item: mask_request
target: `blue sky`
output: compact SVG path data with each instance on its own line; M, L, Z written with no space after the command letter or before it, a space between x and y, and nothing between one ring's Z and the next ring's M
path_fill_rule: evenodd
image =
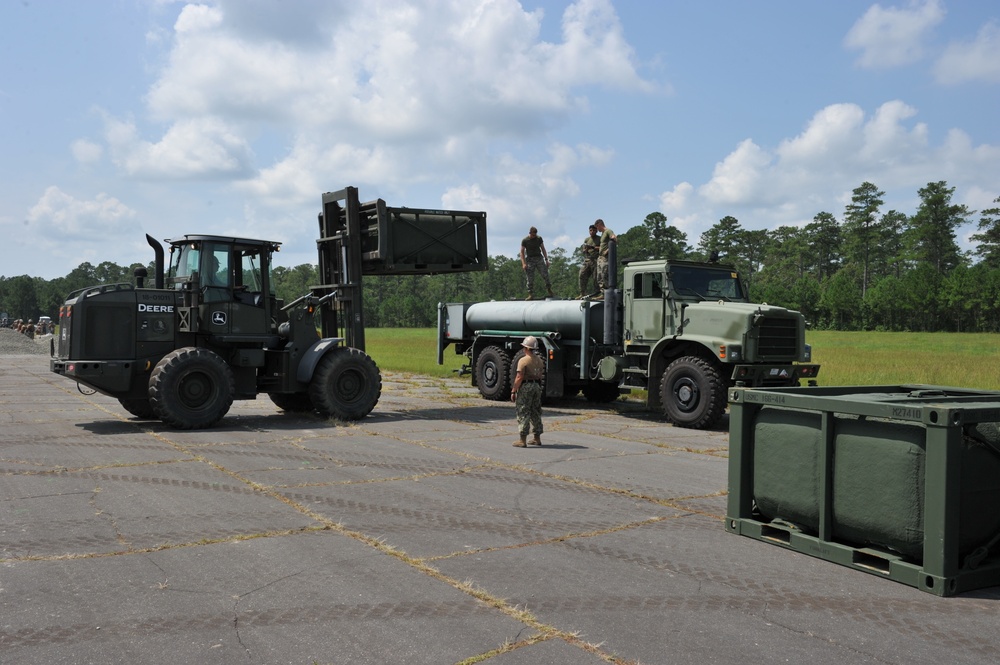
M977 211L992 206L1000 188L1000 3L921 0L886 3L719 0L715 2L612 0L442 0L419 2L392 0L223 0L198 4L160 0L2 0L0 9L0 275L63 276L82 263L150 261L145 232L161 240L189 233L233 234L282 241L281 266L314 263L320 193L357 185L364 201L382 197L390 205L487 211L490 255L515 256L529 225L537 225L549 249L575 247L598 216L619 234L659 210L697 246L700 235L723 216L733 215L747 230L806 224L822 210L841 217L852 190L867 179L885 191L885 208L913 214L921 186L943 179L956 188L955 200ZM976 230L973 222L960 231L962 244Z

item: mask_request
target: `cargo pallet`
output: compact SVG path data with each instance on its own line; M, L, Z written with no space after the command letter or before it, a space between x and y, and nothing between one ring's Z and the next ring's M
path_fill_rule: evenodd
M730 389L730 450L727 531L899 582L942 597L1000 584L1000 392L921 385L752 389Z

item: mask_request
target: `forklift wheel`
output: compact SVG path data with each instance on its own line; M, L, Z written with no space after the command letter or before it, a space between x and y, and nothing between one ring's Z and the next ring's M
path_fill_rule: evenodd
M309 412L314 410L313 404L308 392L298 392L296 393L269 393L268 396L273 403L280 409L287 412L298 413Z
M358 420L370 413L377 403L381 394L381 378L378 368L372 359L361 350L350 347L339 347L326 354L319 362L315 370L309 388L309 395L316 411L322 415L343 420Z
M151 405L149 399L136 399L130 398L128 399L119 399L119 402L124 409L134 416L140 419L152 419L157 417Z
M158 417L164 422L178 429L201 429L215 425L228 411L233 401L234 389L234 379L231 369L219 355L205 348L185 347L174 351L163 357L153 370L150 379L150 402Z

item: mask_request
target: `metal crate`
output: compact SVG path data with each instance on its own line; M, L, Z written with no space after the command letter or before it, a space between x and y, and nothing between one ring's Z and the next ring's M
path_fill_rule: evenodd
M945 596L1000 584L1000 392L921 385L753 389L736 387L730 391L730 452L726 530Z

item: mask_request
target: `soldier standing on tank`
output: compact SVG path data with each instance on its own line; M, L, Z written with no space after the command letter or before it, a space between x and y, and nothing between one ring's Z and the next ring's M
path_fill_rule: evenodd
M549 261L542 237L538 235L537 228L533 226L529 228L529 234L521 241L520 255L522 266L526 276L526 282L528 293L526 300L534 300L534 286L535 272L539 271L544 279L549 297L553 297L553 293L548 270Z
M616 242L617 238L613 231L607 228L603 220L599 219L595 221L595 226L600 235L599 255L597 263L597 269L599 292L595 299L600 300L604 298L604 291L608 288L609 280L609 251L611 242Z
M545 363L536 352L538 348L538 340L532 336L528 336L523 341L524 356L518 360L511 398L515 403L519 434L519 438L512 446L523 448L530 444L527 439L530 430L535 433L530 445L542 445L540 437L543 432L541 400L543 391L542 387L545 371Z
M595 291L598 287L597 263L600 246L600 238L597 233L597 227L593 224L589 226L589 235L582 244L581 249L583 256L583 261L579 273L579 298L584 299L594 292L590 290L590 284L593 279Z

